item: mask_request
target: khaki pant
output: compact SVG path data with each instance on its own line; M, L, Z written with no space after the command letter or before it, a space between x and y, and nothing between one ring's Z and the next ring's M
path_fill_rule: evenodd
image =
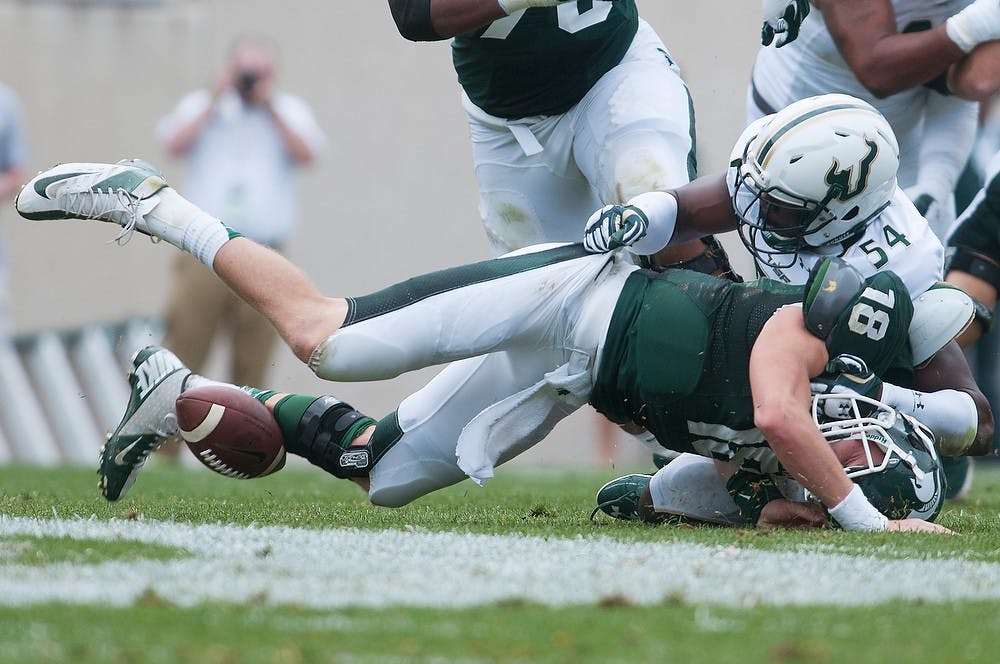
M272 325L260 314L241 300L203 264L188 254L181 254L175 263L174 278L167 309L165 346L171 350L196 373L202 370L211 346L217 335L226 334L230 341L229 376L210 376L218 380L228 380L236 385L263 386L272 353L278 337Z

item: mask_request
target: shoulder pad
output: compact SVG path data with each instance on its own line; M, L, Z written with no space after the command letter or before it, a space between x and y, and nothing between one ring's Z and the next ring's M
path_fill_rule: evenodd
M975 312L975 307L972 300L966 293L955 287L939 282L914 300L914 313L909 328L909 338L915 367L922 365L966 328L972 322Z
M842 259L830 256L816 263L810 271L806 286L803 308L805 326L811 333L824 341L828 339L846 308L864 287L864 279L859 271Z

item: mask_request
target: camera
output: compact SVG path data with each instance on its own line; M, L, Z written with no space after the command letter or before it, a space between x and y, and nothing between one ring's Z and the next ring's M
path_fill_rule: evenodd
M245 96L249 96L253 90L260 77L256 72L248 71L244 71L239 74L236 81L236 87L239 93Z

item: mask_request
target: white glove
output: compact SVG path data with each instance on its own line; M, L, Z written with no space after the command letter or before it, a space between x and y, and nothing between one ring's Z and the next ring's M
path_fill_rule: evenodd
M508 15L521 10L533 7L543 7L554 6L561 3L574 0L498 0L499 5L504 11Z
M598 210L587 221L583 242L584 248L591 253L605 253L626 246L630 246L646 235L649 223L645 213L636 206L609 205Z
M801 24L805 17L809 14L810 8L809 0L762 0L762 13L763 19L761 33L761 45L768 46L773 42L776 35L780 35L775 45L779 48L795 40L798 36Z
M1000 0L976 0L961 11L949 18L945 24L948 37L967 53L983 42L1000 38Z
M953 193L944 190L939 186L935 186L929 183L925 186L919 183L904 190L917 210L927 221L933 232L939 237L943 237L953 216L952 209L949 199Z

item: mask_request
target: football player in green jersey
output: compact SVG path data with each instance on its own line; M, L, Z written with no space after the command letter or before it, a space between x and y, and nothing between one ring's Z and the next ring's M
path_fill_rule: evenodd
M640 18L634 0L597 0L590 2L547 0L388 0L401 35L415 41L452 39L453 60L469 125L482 222L495 256L541 242L578 242L581 222L601 204L623 202L638 193L677 186L695 177L694 114L689 93L670 54L652 28ZM707 272L734 274L722 247L709 237L672 249L672 259ZM795 1L782 3L780 10L772 0L768 25L780 34L778 41L790 39L802 17Z
M671 188L691 180L696 174L694 112L689 92L670 53L652 28L640 18L635 0L388 0L396 24L403 37L416 41L452 39L452 53L470 133L481 220L494 256L543 242L578 242L582 221L603 203L621 203L641 192ZM722 246L710 235L670 247L662 256L662 262L738 279ZM764 0L762 39L782 45L794 38L809 6L804 0ZM607 427L601 429L605 448L611 447Z
M837 257L820 262L805 287L764 280L741 284L687 270L643 271L621 251L589 253L579 244L542 245L496 259L421 276L361 298L326 297L288 259L234 232L178 194L152 166L135 160L113 164L66 163L36 175L19 193L15 207L27 220L97 219L166 241L197 257L271 321L294 353L322 379L342 381L380 380L423 367L454 362L378 422L333 398L251 391L276 415L287 449L339 477L360 480L375 505L397 506L469 477L481 483L493 476L495 467L540 442L561 419L588 401L614 422L636 421L681 450L714 454L725 450L700 446L705 424L742 432L741 445L726 445L734 462L756 457L760 447L768 447L776 463L815 497L845 530L948 531L921 518L890 518L872 504L859 483L854 483L810 414L811 378L822 374L831 358L848 353L878 372L909 369L913 362L909 333L914 307L899 277L885 271L866 278ZM130 487L149 452L177 427L172 405L181 391L206 379L185 374L165 349L148 349L135 357L135 392L119 430L129 434L110 439L102 455L102 487L107 498L116 500ZM470 374L462 364L482 363Z

